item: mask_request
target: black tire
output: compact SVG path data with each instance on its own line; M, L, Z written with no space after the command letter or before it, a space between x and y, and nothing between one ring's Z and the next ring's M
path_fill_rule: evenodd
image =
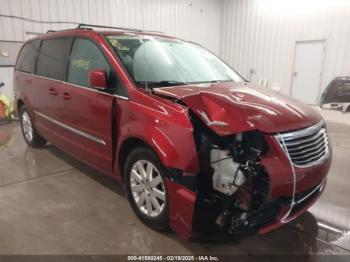
M165 230L169 228L169 220L168 209L169 203L168 196L165 184L165 170L155 153L150 149L146 147L141 147L134 149L128 156L124 168L124 178L127 194L128 199L133 210L140 220L145 224L154 229L161 230ZM156 169L153 174L158 174L161 176L164 187L164 193L165 197L164 202L164 206L162 210L158 215L154 216L150 216L142 212L138 206L132 192L131 187L132 180L131 177L131 172L134 164L139 161L147 161L151 163ZM156 212L156 211L152 203L152 209L154 208L152 212ZM153 190L152 188L148 190Z
M20 109L20 122L21 126L22 134L26 143L30 146L34 148L39 148L45 146L46 142L47 142L44 138L40 136L36 130L32 120L25 106L23 105ZM32 134L31 138L26 135L25 136L24 125L24 118L27 118L25 117L29 118L32 130Z

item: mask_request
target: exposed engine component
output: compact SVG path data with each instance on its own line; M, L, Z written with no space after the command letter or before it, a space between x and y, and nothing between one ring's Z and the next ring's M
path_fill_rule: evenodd
M269 177L264 168L260 162L260 157L268 152L268 148L263 134L257 130L244 132L225 136L219 136L207 127L205 123L193 113L192 118L195 130L194 134L201 167L201 172L198 183L198 196L196 204L196 214L194 226L200 232L210 235L218 232L231 234L256 229L261 223L271 221L276 215L276 209L265 207L269 191L270 185ZM202 219L204 215L207 219Z
M213 188L218 191L226 195L231 196L236 191L239 186L243 185L246 180L244 175L239 168L240 164L233 161L232 156L230 156L231 152L228 150L212 149L210 155L211 165L214 170L213 179Z

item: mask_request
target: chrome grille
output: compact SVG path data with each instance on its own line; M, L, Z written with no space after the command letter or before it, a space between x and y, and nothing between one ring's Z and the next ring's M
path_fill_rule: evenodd
M315 165L319 163L327 157L329 150L329 143L325 124L322 120L321 122L315 125L301 130L285 133L280 134L276 136L276 137L285 152L285 149L282 140L283 139L287 150L294 165L300 167L305 167Z

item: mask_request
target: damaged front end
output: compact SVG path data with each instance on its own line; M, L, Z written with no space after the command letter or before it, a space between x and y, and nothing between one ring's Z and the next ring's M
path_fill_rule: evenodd
M193 127L193 137L196 148L199 168L196 172L181 170L171 170L173 175L168 182L170 195L170 227L183 237L188 238L198 235L203 236L236 237L243 234L258 233L266 233L294 219L306 211L316 200L322 191L326 182L326 177L331 161L331 152L324 123L318 114L306 106L293 100L247 84L230 84L207 86L203 92L199 86L168 88L154 90L157 95L182 105L186 108ZM284 149L279 138L287 139L287 147Z
M201 237L215 236L229 238L236 237L243 234L266 233L292 220L304 212L318 197L326 184L324 179L319 182L315 181L315 186L307 186L297 192L292 193L293 183L290 179L290 167L285 165L285 154L280 155L275 151L281 147L272 144L273 136L255 130L222 136L213 131L199 116L190 111L191 118L194 128L194 134L200 165L200 171L197 175L196 199L193 213L192 230ZM275 187L279 176L284 178L284 186L281 193L276 194ZM274 162L284 165L285 170L276 168L272 169Z
M194 127L194 133L201 169L198 175L198 181L197 196L193 221L193 230L198 233L207 234L214 234L221 233L230 235L253 231L263 224L267 223L277 215L277 208L262 209L267 200L270 186L269 178L264 168L260 163L260 157L268 152L268 147L261 132L257 131L250 131L224 136L220 136L207 127L201 119L195 114L191 112L191 116Z

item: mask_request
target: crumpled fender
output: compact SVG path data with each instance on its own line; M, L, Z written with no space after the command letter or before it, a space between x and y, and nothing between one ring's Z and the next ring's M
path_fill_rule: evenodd
M155 152L164 166L174 168L188 172L198 172L199 168L199 163L193 135L193 127L189 118L187 109L177 110L162 104L158 104L158 108L153 105L151 107L129 101L129 108L120 111L125 112L121 117L120 130L119 142L125 141L128 138L138 138L151 147ZM121 103L118 106L123 107ZM142 115L139 111L143 111Z
M176 168L181 170L185 170L189 172L197 170L196 159L191 158L186 156L186 149L181 144L176 141L172 135L168 135L166 129L173 128L175 129L175 127L171 127L163 128L161 121L153 126L149 126L145 131L146 136L143 136L143 140L149 145L151 146L158 156L164 166L169 167ZM186 137L186 134L183 138L183 141L186 141L187 145L191 142L192 137Z

